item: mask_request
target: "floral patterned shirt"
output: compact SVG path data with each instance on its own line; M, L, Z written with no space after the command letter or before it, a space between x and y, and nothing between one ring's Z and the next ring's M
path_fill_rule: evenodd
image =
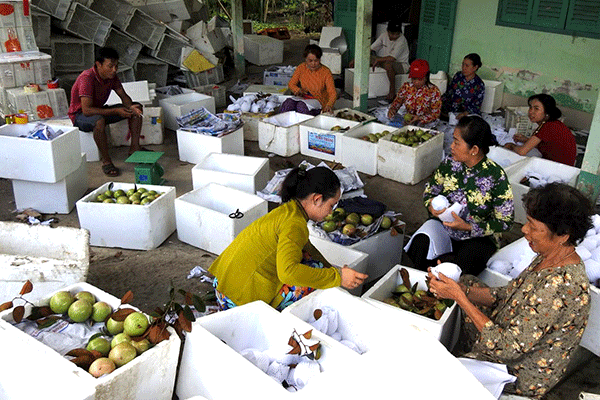
M424 191L424 202L427 209L433 198L440 194L445 196L451 205L456 202L464 206L458 216L473 226L471 231L458 230L444 226L452 239L460 240L491 235L508 230L512 225L514 217L514 207L512 190L506 174L500 166L486 157L476 165L470 168L461 162L456 161L449 155L434 172Z
M461 72L457 72L453 78L447 90L444 94L442 98L443 105L442 106L443 111L459 113L466 111L470 114L481 114L481 107L483 102L485 91L485 85L482 79L476 75L469 82Z
M426 84L418 89L410 82L405 82L398 92L396 97L390 106L388 116L393 117L404 103L406 107L406 112L419 117L422 124L433 122L439 118L441 111L441 97L439 89L434 84Z
M534 269L543 259L539 255L532 262L529 267L505 287L495 288L490 292L496 299L496 303L488 321L481 332L471 351L464 356L482 360L506 364L511 374L517 376L517 382L506 389L523 396L540 397L556 384L564 374L572 352L579 343L587 323L590 307L589 283L583 262L535 271Z

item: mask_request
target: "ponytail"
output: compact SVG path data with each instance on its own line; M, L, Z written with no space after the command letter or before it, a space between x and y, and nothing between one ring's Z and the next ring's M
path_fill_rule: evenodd
M324 200L334 197L340 188L340 181L333 171L326 167L315 167L307 170L303 167L296 167L290 171L282 183L281 194L282 202L287 202L293 199L301 200L307 198L311 193L321 194Z

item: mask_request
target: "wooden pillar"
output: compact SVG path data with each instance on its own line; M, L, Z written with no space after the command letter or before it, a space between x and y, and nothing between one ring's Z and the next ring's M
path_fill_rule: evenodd
M245 65L244 48L243 25L243 13L242 0L232 0L232 20L231 25L233 41L234 57L234 61L237 79L240 79L246 76Z
M365 112L367 109L369 80L370 58L370 51L372 24L373 0L357 0L356 23L355 50L354 76L353 97L353 107Z

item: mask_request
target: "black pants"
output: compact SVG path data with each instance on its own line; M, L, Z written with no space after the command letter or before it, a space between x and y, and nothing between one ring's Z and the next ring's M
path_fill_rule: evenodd
M426 271L428 267L436 265L438 259L443 262L452 262L458 265L462 270L463 274L477 275L486 268L486 264L489 259L497 250L496 245L492 238L488 236L468 239L459 241L451 238L453 251L452 253L444 254L433 260L428 260L427 257L430 241L428 236L424 234L417 234L413 239L411 246L407 251L407 254L414 264L415 268Z

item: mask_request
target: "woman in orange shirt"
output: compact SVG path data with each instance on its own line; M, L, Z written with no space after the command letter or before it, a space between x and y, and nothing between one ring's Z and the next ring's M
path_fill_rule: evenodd
M289 88L295 97L285 100L280 108L280 112L295 111L305 114L314 115L318 115L321 111L326 112L332 111L337 95L334 84L333 77L329 68L321 64L320 60L322 56L322 49L316 45L308 45L304 51L305 62L298 66L288 84Z

